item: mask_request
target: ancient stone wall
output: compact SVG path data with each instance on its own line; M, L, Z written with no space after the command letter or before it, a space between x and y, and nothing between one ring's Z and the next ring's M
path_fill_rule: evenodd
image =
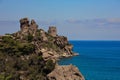
M52 26L50 26L48 32L51 36L56 37L57 35L57 31L56 27Z
M21 19L20 20L20 24L21 34L27 35L28 34L29 26L29 22L28 18L23 18Z
M28 18L23 18L21 19L20 20L20 25L21 33L22 35L26 35L30 34L34 36L35 36L36 32L38 28L38 26L34 20L33 21L32 19L30 24Z

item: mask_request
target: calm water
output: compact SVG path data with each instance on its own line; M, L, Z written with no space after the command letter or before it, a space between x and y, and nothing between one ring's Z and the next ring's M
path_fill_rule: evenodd
M73 50L81 55L70 58L63 59L58 63L61 64L71 64L76 65L84 76L86 80L120 80L120 41L70 41L70 43L74 45L74 49Z

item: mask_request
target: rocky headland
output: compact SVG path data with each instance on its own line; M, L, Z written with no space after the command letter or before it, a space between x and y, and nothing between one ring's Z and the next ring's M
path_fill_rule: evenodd
M50 26L47 32L42 29L38 29L38 26L34 19L30 21L29 22L28 18L23 18L21 19L20 20L20 31L16 32L12 34L6 34L2 36L0 36L0 80L6 80L4 79L11 80L84 80L84 79L83 75L79 72L78 68L72 65L64 65L62 66L57 64L57 60L64 57L70 57L76 55L78 55L72 51L73 45L68 42L67 37L64 36L60 36L57 34L57 30L55 26Z

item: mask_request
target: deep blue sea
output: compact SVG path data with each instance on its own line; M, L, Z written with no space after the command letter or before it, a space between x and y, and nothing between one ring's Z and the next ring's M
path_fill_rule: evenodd
M85 79L86 80L120 80L120 41L70 41L70 43L74 45L73 51L79 53L79 56L75 56L70 58L67 58L60 60L59 64L64 65L68 64L72 64L78 67L81 73L84 75Z

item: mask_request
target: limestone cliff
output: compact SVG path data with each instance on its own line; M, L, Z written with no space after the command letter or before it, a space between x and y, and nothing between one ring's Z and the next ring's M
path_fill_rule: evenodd
M42 29L38 29L38 26L34 20L29 21L29 19L27 18L23 18L21 19L20 20L20 31L16 32L12 34L8 34L3 36L0 36L0 59L1 65L0 63L0 68L4 68L1 70L0 71L0 80L4 80L7 78L5 77L10 78L10 80L51 80L84 80L84 78L77 68L76 67L72 65L64 66L57 65L57 60L64 57L70 57L75 55L76 54L72 51L73 45L72 45L68 42L67 37L63 36L59 36L57 33L57 28L54 26L50 26L47 32Z
M84 80L84 78L80 72L79 72L78 68L72 65L64 65L62 66L56 65L55 69L50 73L47 75L49 80Z
M35 53L37 54L41 52L43 53L43 58L47 59L48 57L48 59L52 57L53 58L69 57L74 55L76 54L72 51L73 45L72 45L68 42L67 37L63 36L59 36L57 33L57 31L56 27L52 26L49 27L48 32L46 32L42 29L38 29L38 26L34 20L31 20L31 23L28 22L30 22L27 18L24 18L20 19L20 31L13 34L15 35L12 37L18 38L18 40L20 40L24 42L24 40L25 42L27 38L29 41L31 37L32 38L31 43L33 43L34 44L36 49L34 50L36 50Z

